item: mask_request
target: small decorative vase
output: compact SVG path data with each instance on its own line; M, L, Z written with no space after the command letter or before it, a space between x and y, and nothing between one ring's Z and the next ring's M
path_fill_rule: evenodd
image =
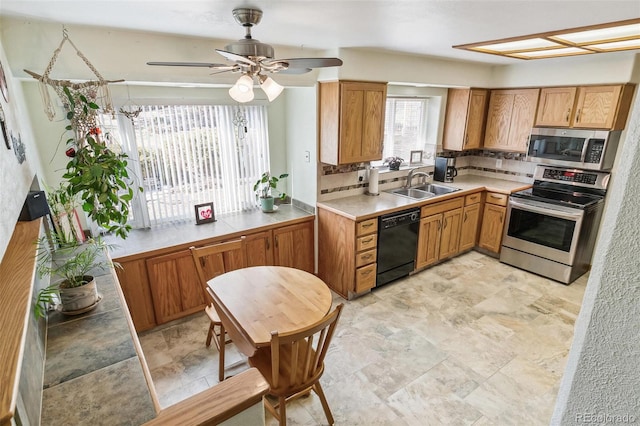
M95 308L100 300L95 279L91 276L83 276L84 280L88 283L78 287L68 288L60 287L60 298L62 306L62 314L73 315L89 311Z
M274 198L272 197L266 197L264 198L260 198L262 212L273 212L274 210Z

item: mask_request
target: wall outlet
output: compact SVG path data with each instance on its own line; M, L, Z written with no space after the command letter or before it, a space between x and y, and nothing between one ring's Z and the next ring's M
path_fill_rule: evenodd
M496 162L496 168L498 169L502 168L502 159L497 159Z
M366 169L361 169L357 171L358 175L358 182L363 182L366 176Z
M304 154L304 158L305 162L309 163L310 161L310 151L305 151Z

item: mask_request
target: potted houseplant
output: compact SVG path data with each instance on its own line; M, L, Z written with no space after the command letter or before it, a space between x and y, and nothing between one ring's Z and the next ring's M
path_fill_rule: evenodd
M83 243L68 241L62 233L54 231L47 236L41 237L37 242L38 247L37 272L40 277L49 276L56 281L39 291L34 309L36 316L43 317L49 304L53 303L58 296L63 313L72 315L86 312L96 307L101 297L98 293L94 277L90 275L92 271L105 270L115 265L109 259L106 252L107 244L100 238L92 238Z
M287 194L277 190L277 185L280 180L289 176L286 173L282 174L277 177L270 174L270 172L264 172L259 180L257 180L253 188L260 200L262 211L266 212L270 212L274 211L274 198L271 193L275 191L280 193L279 198L282 200L286 200Z
M389 170L399 170L401 164L403 163L404 159L401 158L396 156L392 156L385 159L383 165L387 165L389 166Z
M70 159L66 166L66 171L63 176L68 182L66 189L70 197L80 197L83 211L100 226L122 238L126 238L131 228L127 223L130 210L130 203L134 194L127 168L127 154L116 151L115 147L107 144L109 135L103 135L97 124L97 113L99 106L80 90L75 90L64 86L64 104L70 124L66 126L66 130L72 132L72 136L68 139L66 154Z

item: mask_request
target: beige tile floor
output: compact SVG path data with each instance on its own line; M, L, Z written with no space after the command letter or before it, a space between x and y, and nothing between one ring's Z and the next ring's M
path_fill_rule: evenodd
M346 303L326 363L326 371L321 381L337 425L548 425L552 413L559 384L573 335L573 326L579 311L587 280L587 274L568 286L499 263L496 259L473 251L412 276L400 280ZM208 323L203 313L142 334L140 339L162 406L168 406L217 383L217 349L204 347ZM294 425L327 424L318 398L313 395L288 405L288 423ZM249 367L232 344L227 347L228 363L239 361L239 365L227 370L227 375L235 374ZM276 424L273 418L267 415L267 425ZM344 300L335 295L335 304Z

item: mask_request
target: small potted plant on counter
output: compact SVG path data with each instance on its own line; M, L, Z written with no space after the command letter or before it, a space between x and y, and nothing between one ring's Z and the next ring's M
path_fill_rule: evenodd
M89 275L91 271L106 270L113 266L120 266L110 261L106 251L107 245L99 238L92 238L83 243L68 240L58 232L53 231L47 236L41 237L37 242L38 247L37 272L40 277L49 276L58 280L39 291L34 309L36 316L43 317L49 305L59 298L63 314L74 315L89 311L96 307L101 298L98 292L94 276ZM51 248L52 244L55 250Z
M402 158L395 156L391 156L393 157L387 157L384 161L383 165L387 165L389 166L389 170L399 170L400 166L403 162L404 161Z
M270 174L270 172L264 172L259 180L257 180L253 188L260 200L261 207L263 212L274 212L274 198L272 194L275 191L280 193L279 198L284 201L288 195L277 190L277 185L280 180L289 176L286 173L282 174L277 177Z

